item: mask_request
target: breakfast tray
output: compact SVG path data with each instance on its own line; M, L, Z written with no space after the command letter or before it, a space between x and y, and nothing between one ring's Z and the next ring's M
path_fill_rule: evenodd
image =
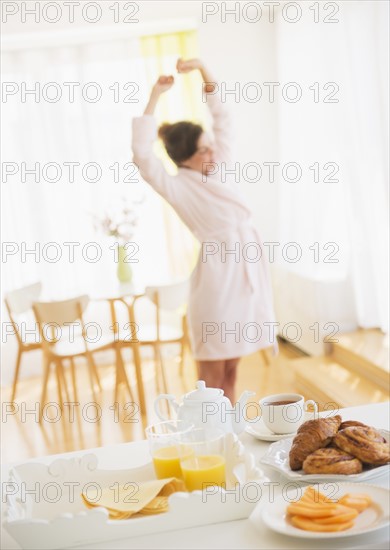
M226 488L212 487L208 491L180 492L172 494L169 498L169 511L158 515L139 517L123 520L110 520L106 508L86 509L80 494L87 486L89 496L96 492L97 501L99 488L128 484L130 497L135 485L155 478L152 462L132 470L104 470L98 468L98 457L93 454L85 454L80 458L58 459L47 465L40 463L26 463L11 468L9 476L4 527L23 549L48 549L67 548L144 535L246 518L251 514L261 495L261 484L269 481L256 466L254 456L246 452L241 442L231 433L226 438L228 445L226 460Z

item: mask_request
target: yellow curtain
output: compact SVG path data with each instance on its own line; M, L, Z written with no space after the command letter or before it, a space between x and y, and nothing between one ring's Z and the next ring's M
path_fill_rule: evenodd
M180 120L190 120L205 125L206 121L206 110L201 98L202 83L200 75L196 72L185 75L178 75L176 71L176 62L179 57L186 59L198 57L197 31L187 31L174 33L142 37L140 41L141 52L145 66L147 84L151 88L161 74L175 76L175 86L161 97L156 112L156 117L158 124L165 122L174 122ZM188 229L184 225L171 207L163 200L163 211L172 278L184 278L190 274L195 264L199 249L199 245ZM168 172L172 174L176 174L176 167L167 155L162 145L159 141L155 146L155 153L163 162Z

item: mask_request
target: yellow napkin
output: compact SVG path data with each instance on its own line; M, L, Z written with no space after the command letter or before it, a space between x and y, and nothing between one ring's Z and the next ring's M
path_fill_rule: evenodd
M168 496L177 491L186 491L184 482L176 478L167 478L165 479L149 481L137 484L132 482L130 489L129 484L113 488L103 488L101 495L98 501L90 501L84 491L81 496L87 508L104 507L108 510L110 519L129 519L130 517L163 513L168 510Z

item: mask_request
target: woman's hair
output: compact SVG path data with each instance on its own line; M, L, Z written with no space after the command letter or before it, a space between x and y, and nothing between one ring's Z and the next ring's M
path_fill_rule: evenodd
M178 165L182 162L188 159L196 152L198 140L200 136L203 132L203 128L199 125L188 121L183 121L172 124L164 123L159 127L158 136L162 139L169 157Z

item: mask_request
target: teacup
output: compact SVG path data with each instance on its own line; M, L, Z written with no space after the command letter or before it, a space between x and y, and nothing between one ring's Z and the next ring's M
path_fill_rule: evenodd
M295 433L299 427L305 420L305 415L308 405L312 405L314 410L314 416L318 411L318 407L316 402L312 400L304 401L303 395L292 393L282 393L267 396L261 399L259 403L262 411L262 417L264 425L272 432L276 434L286 434Z

